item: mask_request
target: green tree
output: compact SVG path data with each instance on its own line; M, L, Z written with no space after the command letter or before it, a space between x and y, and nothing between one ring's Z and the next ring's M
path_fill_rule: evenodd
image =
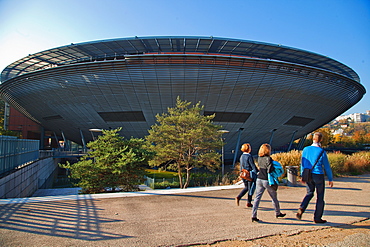
M217 125L213 124L212 120L216 115L205 116L201 114L205 106L200 106L200 102L195 105L191 106L191 102L183 101L178 97L176 103L176 107L172 108L168 108L168 113L156 114L157 124L152 126L146 139L150 143L149 148L156 153L155 157L149 163L152 167L157 166L162 166L177 171L181 188L185 188L189 185L191 170L197 167L204 167L212 171L220 167L220 154L214 151L221 148L221 135L217 131L222 127ZM186 174L185 181L183 179L184 172Z
M60 164L61 167L71 169L71 178L80 180L78 184L84 193L96 193L103 192L108 188L114 189L119 188L125 191L134 191L138 189L138 185L143 182L145 173L145 167L148 163L148 160L154 155L143 148L145 141L142 139L133 138L126 140L117 133L122 129L120 128L113 130L103 130L103 135L99 136L97 140L88 143L87 146L90 150L87 155L83 156L80 161L74 164L67 162L67 164Z

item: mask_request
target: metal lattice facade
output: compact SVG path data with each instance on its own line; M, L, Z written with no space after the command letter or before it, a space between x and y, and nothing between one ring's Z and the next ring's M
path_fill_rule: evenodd
M270 142L273 133L272 146L277 147L289 143L292 137L299 138L330 121L357 103L365 93L365 89L360 83L358 75L349 67L325 56L297 49L282 46L250 41L208 37L152 37L140 38L131 38L100 41L70 45L49 50L30 55L9 65L1 74L2 83L0 87L1 97L18 110L44 127L57 133L63 132L68 139L81 143L81 133L88 142L92 137L88 130L92 128L104 129L122 127L122 134L126 137L144 137L154 123L156 114L166 112L168 107L173 107L178 95L181 99L196 103L200 101L205 107L205 114L216 113L215 123L220 124L230 132L224 135L227 143L225 147L226 154L231 154L237 140L240 128L245 129L241 132L241 142L250 142L255 151L261 143Z

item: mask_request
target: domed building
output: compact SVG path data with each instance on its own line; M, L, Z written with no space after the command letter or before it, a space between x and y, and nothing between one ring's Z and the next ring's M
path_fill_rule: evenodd
M24 115L56 135L83 145L94 138L91 129L114 129L122 126L122 135L126 137L144 137L156 120L155 114L166 112L168 107L174 107L177 96L193 103L201 102L204 107L204 115L216 113L214 122L230 132L224 134L226 158L233 158L232 150L239 149L240 143L249 142L255 152L262 143L270 143L275 148L290 144L292 140L302 137L337 117L361 100L366 91L360 83L359 76L349 67L328 57L307 51L283 46L253 41L211 37L175 37L139 37L105 40L68 45L32 54L9 65L1 73L0 95L9 104Z

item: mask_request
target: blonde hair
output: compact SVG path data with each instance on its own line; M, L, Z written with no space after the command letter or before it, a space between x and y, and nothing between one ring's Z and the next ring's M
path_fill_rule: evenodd
M262 144L260 147L258 154L258 156L262 157L265 156L270 156L271 154L271 146L269 144L265 143L266 144Z
M322 141L323 137L322 133L320 132L315 132L313 136L313 141L319 143Z
M243 152L250 153L251 151L251 145L248 143L244 143L241 147L241 151Z

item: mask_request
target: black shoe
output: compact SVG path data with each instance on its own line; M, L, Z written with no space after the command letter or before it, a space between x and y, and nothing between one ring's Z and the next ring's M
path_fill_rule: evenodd
M249 201L246 205L246 207L253 207L253 206Z
M257 218L252 218L252 222L258 222L261 221Z
M301 208L299 208L297 214L296 213L296 218L299 220L301 220L303 213L303 209Z
M314 220L314 221L317 225L319 223L320 224L328 222L325 220L319 219L321 220Z
M281 213L277 215L276 214L276 218L281 218L286 216L286 214Z
M239 204L240 198L238 197L236 197L235 200L236 205L239 206Z

